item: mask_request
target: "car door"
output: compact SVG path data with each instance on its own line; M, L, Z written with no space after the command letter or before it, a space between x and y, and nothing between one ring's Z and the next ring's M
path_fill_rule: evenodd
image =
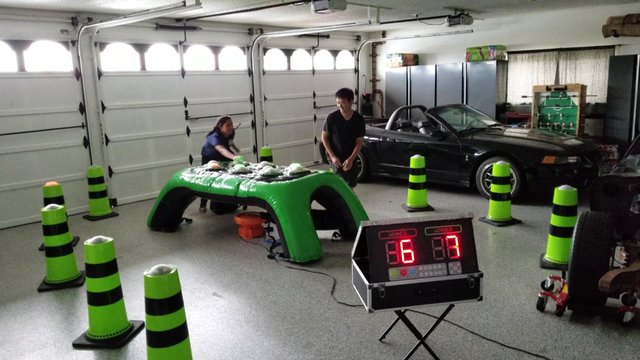
M427 177L427 181L442 182L459 182L464 158L461 152L461 146L456 136L446 128L440 127L441 133L436 135L423 134L415 127L410 129L386 130L380 132L380 137L376 145L377 156L379 163L379 172L397 176L408 177L411 156L418 154L425 157L425 165ZM443 133L445 136L437 136Z

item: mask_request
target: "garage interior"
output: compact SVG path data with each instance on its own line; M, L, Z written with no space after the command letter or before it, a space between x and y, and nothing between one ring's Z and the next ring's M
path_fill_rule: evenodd
M388 117L396 106L420 101L429 107L456 102L477 106L507 125L530 117L535 92L508 94L508 80L495 82L506 91L490 89L475 98L468 77L476 64L491 63L506 70L511 56L568 50L607 50L607 82L599 93L586 92L589 133L583 136L603 145L615 145L620 155L638 133L639 32L604 37L607 18L640 13L640 1L482 1L329 1L190 1L179 3L158 0L95 2L72 0L31 2L0 0L0 42L16 54L15 70L0 69L0 239L6 245L0 256L4 284L0 299L0 321L5 324L0 349L1 359L142 359L148 356L144 330L121 348L78 350L71 343L88 328L87 294L84 286L41 293L36 290L45 275L45 256L37 247L43 242L42 185L57 180L64 189L70 231L81 240L73 250L79 269L84 270L83 241L99 235L113 238L128 319L145 321L144 272L158 264L174 264L179 272L191 350L195 359L403 359L418 340L401 322L381 341L377 340L397 317L392 310L367 313L353 285L351 262L354 240L334 238L332 231L317 231L324 252L321 259L300 264L269 255L269 238L241 239L232 214L199 213L196 200L184 212L185 221L176 232L151 231L146 221L163 186L178 170L199 165L202 140L221 114L230 114L238 125L236 143L246 160L257 163L259 149L268 145L278 166L299 163L310 169L324 171L317 145L325 116L335 109L334 91L344 86L357 90L357 108L378 117ZM407 197L407 181L376 177L353 188L370 220L421 218L431 215L472 213L479 269L483 274L481 301L459 302L425 341L441 359L581 358L594 359L637 359L639 322L624 327L616 319L617 299L610 299L603 310L591 314L568 311L557 317L551 300L544 313L535 309L541 282L556 271L540 268L539 260L546 247L551 207L551 192L529 194L513 203L513 216L523 223L500 228L478 221L487 214L488 200L470 189L428 183L428 199L435 212L409 213L401 208ZM94 164L103 168L115 217L88 222L86 169ZM41 39L61 44L73 57L66 70L30 70L29 47ZM295 50L304 49L312 56L326 50L335 58L344 50L353 57L353 67L294 69ZM108 69L105 51L111 43L129 43L143 66L136 71ZM448 306L439 303L412 307L406 313L420 333L425 333ZM154 44L169 44L181 61L171 70L154 70L145 53ZM216 67L208 70L187 70L187 52L192 45L205 45L215 55ZM508 59L466 62L468 48L504 44ZM410 80L412 70L441 71L432 94ZM265 69L267 51L280 48L287 59L283 70ZM387 67L392 54L417 54L417 66ZM242 66L225 70L223 48L240 49ZM444 74L449 66L460 70L460 90L453 86L454 99L445 97L451 89ZM578 213L589 209L589 189L580 189ZM411 358L434 358L421 345ZM373 95L369 108L363 94ZM555 85L563 77L555 70ZM263 211L252 205L247 211Z

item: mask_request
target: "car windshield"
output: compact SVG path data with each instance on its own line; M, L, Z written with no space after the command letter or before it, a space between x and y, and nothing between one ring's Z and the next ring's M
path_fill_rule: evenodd
M483 129L496 126L501 126L501 124L490 117L474 109L467 106L446 106L448 107L436 108L431 109L428 111L437 116L447 123L457 131L461 132L462 131L476 129Z

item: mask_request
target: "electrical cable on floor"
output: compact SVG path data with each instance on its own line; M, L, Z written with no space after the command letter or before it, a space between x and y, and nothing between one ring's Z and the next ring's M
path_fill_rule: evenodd
M335 295L335 291L337 286L337 279L331 275L320 271L297 267L280 263L277 257L282 255L282 253L273 252L274 247L273 242L269 248L267 248L259 244L252 242L248 243L258 246L267 250L269 259L273 259L279 265L285 268L321 275L332 279L332 284L330 294L336 303L345 306L354 308L363 307L363 304L351 304L338 300ZM551 358L516 347L504 343L497 340L492 339L481 334L449 320L443 319L442 321L450 324L456 327L480 338L508 349L520 352L536 358L547 360L552 360ZM436 319L439 317L425 312L409 309L407 311L427 316ZM265 242L271 241L275 242L275 238L267 231L264 238Z
M448 323L469 333L477 336L484 340L491 342L506 348L527 354L540 359L550 360L552 359L520 348L515 347L487 337L481 334L476 332L456 323L446 319L444 319L441 321ZM412 312L430 317L436 319L439 317L428 313L410 309L407 309L407 311Z

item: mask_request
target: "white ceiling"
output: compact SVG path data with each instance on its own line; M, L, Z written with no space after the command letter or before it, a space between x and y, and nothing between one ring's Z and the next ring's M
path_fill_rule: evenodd
M640 13L640 1L636 0L456 0L347 0L347 10L328 14L317 14L312 12L310 3L291 4L292 0L273 0L269 1L245 0L202 0L202 9L174 15L175 18L190 18L274 5L286 5L272 8L229 15L210 17L202 20L264 26L299 28L319 27L354 22L378 21L383 22L420 17L433 17L453 14L455 9L461 9L469 12L478 21L493 22L504 16L510 16L520 14L524 17L531 12L552 12L558 10L620 4L639 4L638 11ZM0 0L0 7L23 9L49 10L80 13L101 13L121 15L176 3L176 0ZM362 27L360 31L375 31L404 28L418 24L405 22L392 25ZM444 19L424 20L425 23L436 24ZM622 14L603 14L603 21L609 16L626 15ZM193 4L196 0L187 0L187 4Z

